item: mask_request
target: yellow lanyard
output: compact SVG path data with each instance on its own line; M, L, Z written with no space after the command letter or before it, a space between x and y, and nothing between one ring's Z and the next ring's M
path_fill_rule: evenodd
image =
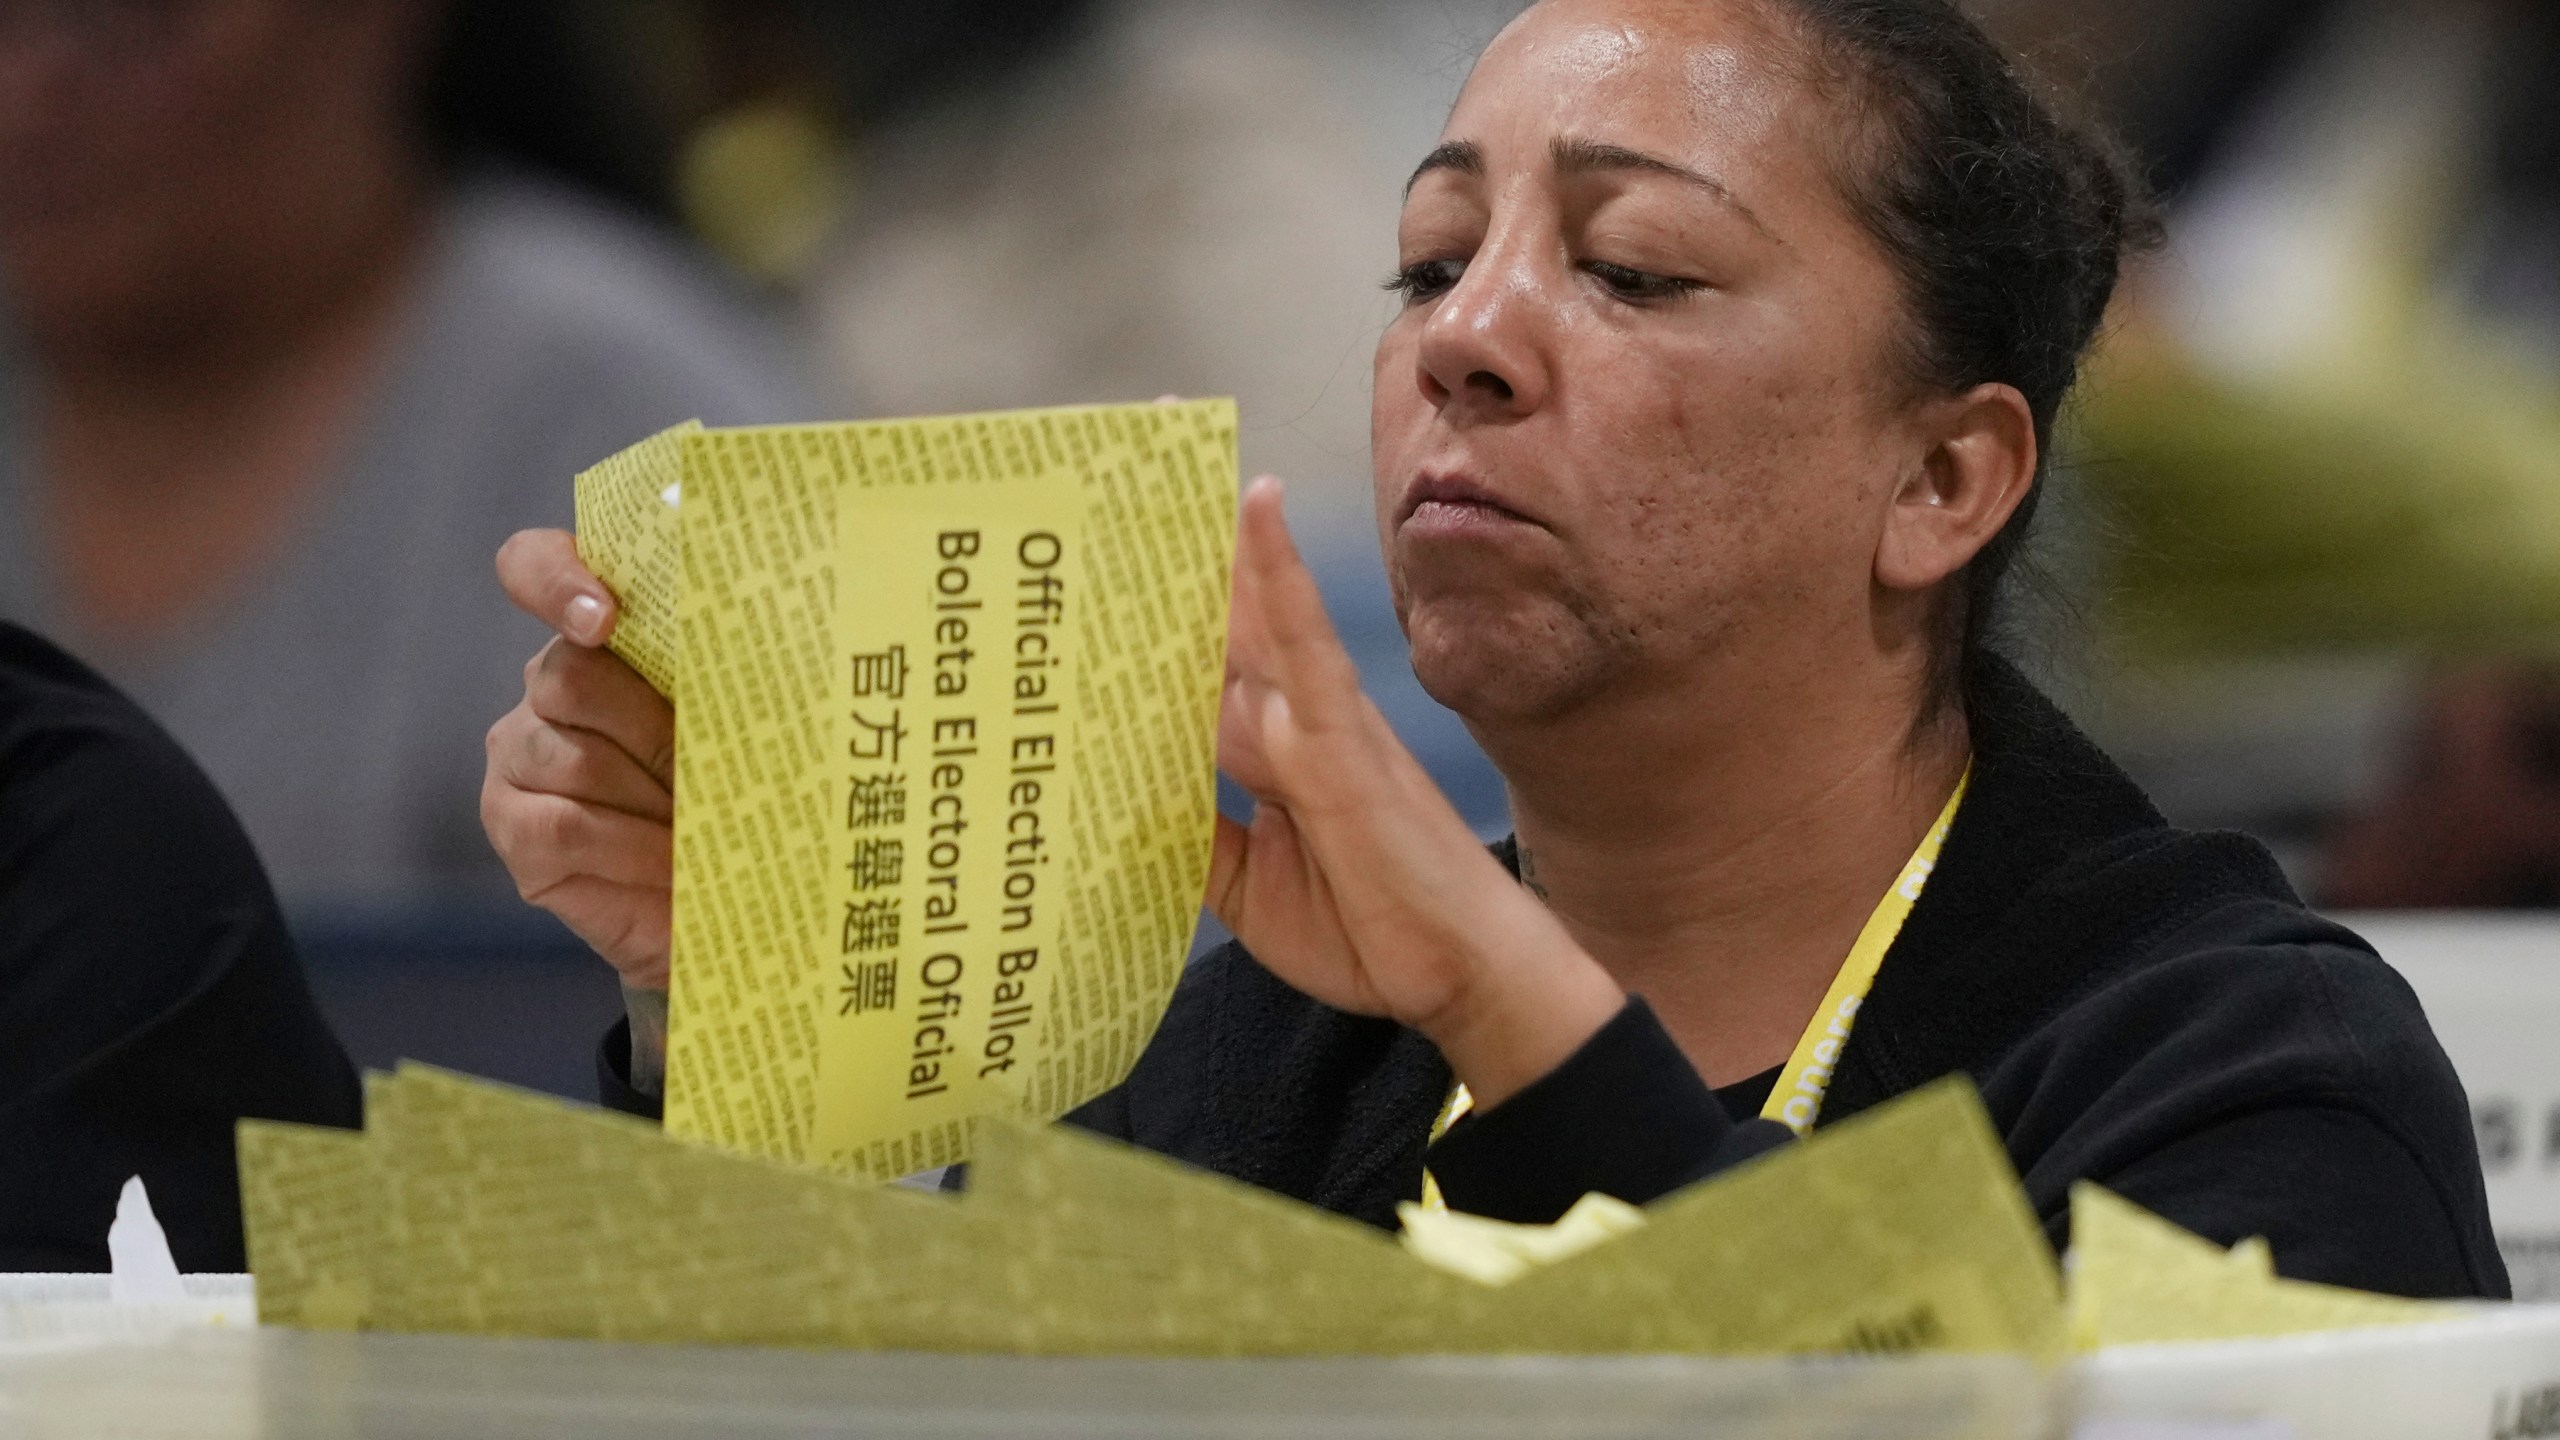
M1930 878L1970 780L1969 767L1937 819L1866 922L1762 1108L1761 1117L1785 1124L1800 1137L1811 1133L1842 1051L1882 962ZM1436 1143L1473 1104L1465 1085L1455 1086L1432 1127L1429 1140ZM1421 1202L1429 1210L1447 1209L1435 1178L1425 1169Z

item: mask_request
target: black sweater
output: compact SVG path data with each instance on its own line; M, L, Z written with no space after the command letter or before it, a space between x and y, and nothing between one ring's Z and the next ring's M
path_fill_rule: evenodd
M128 1176L142 1175L181 1270L235 1272L245 1268L233 1144L235 1120L251 1116L353 1126L361 1117L357 1077L311 999L259 861L224 802L194 764L138 709L75 660L23 630L0 623L0 1272L104 1270L118 1192Z
M2508 1280L2493 1242L2465 1096L2410 990L2360 938L2305 911L2261 846L2241 836L2172 830L2133 784L2016 672L1992 664L1969 686L1976 768L1935 873L1886 958L1838 1067L1820 1121L1830 1125L1951 1072L1972 1077L2057 1249L2066 1244L2069 1186L2089 1178L2218 1243L2265 1236L2284 1275L2410 1296L2505 1296ZM1070 1117L1074 1123L1384 1227L1418 1191L1429 1130L1453 1077L1420 1034L1306 1000L1232 944L1191 967L1155 1040L1125 1084ZM1790 1139L1776 1123L1749 1118L1769 1079L1710 1092L1639 999L1556 1072L1494 1109L1461 1121L1429 1154L1453 1207L1509 1218L1546 1221L1590 1189L1643 1203Z

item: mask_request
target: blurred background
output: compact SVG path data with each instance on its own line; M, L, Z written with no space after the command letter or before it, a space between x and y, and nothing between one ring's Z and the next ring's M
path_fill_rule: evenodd
M568 520L571 473L665 424L881 416L1190 394L1241 398L1246 466L1291 478L1294 519L1378 699L1473 824L1502 833L1503 793L1459 725L1414 686L1384 593L1368 511L1368 378L1402 177L1431 143L1470 58L1519 0L0 0L0 613L52 635L126 686L198 755L244 817L286 900L326 1001L364 1062L407 1054L584 1096L593 1083L582 1047L617 1009L605 970L514 896L476 821L481 741L543 635L504 605L488 563L506 533ZM2506 0L1981 0L1977 12L2071 99L2123 131L2167 202L2171 243L2133 276L2054 477L2039 580L2014 613L2015 646L2179 822L2261 835L2316 903L2347 908L2560 906L2560 4Z

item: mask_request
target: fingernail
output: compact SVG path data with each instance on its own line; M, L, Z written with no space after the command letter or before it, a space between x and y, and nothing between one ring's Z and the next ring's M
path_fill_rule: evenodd
M565 626L570 638L583 644L593 644L600 638L607 616L607 609L603 602L592 595L580 594L572 599L566 607Z

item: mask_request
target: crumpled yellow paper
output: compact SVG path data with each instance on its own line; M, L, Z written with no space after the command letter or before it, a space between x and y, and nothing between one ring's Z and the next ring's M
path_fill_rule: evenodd
M1555 1222L1543 1225L1511 1223L1408 1201L1399 1204L1400 1238L1408 1251L1432 1266L1490 1285L1507 1284L1536 1267L1556 1263L1644 1224L1643 1211L1612 1196L1588 1193Z

